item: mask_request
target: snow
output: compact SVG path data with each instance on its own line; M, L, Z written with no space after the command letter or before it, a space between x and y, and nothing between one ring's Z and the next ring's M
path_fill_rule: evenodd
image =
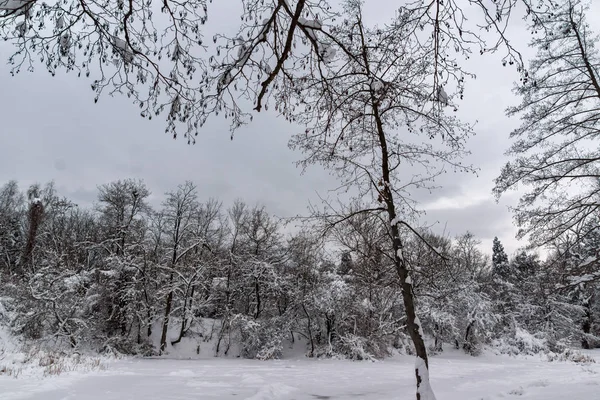
M302 17L298 19L298 23L308 28L315 29L320 29L322 28L322 24L320 21L316 20L308 20Z
M438 96L438 101L445 106L448 105L448 98L449 98L443 86L441 86L439 87Z
M116 36L113 36L114 45L118 52L122 55L123 59L127 62L131 62L133 60L134 56L133 52L130 50L126 40L120 38Z
M585 283L594 281L600 278L600 272L593 272L595 273L581 275L579 276L573 276L568 278L569 281L571 285L578 285L582 283Z
M106 370L83 373L72 372L41 379L22 378L16 379L0 375L0 399L5 400L59 400L63 399L93 400L146 399L175 400L181 399L224 400L311 400L320 399L341 400L345 399L372 400L413 400L415 389L415 366L423 373L424 361L408 356L398 356L381 362L355 362L339 360L317 360L304 358L272 361L212 358L193 360L151 359L126 359L110 363ZM430 358L430 375L432 388L439 400L497 400L517 396L522 400L593 400L598 399L600 364L582 365L564 362L547 362L537 358L516 358L486 354L476 358L457 351L447 349L439 356ZM422 386L421 391L423 400L432 398L424 397L428 388ZM600 351L589 351L600 361Z
M0 10L3 11L11 11L24 9L27 4L33 1L34 0L0 0Z
M420 357L416 357L415 368L422 380L421 384L418 390L422 400L436 400L436 398L430 384L429 373L425 360Z
M579 268L587 266L594 263L598 262L598 258L595 256L589 256L578 266Z
M424 331L423 333L422 326L420 320L418 316L415 316L415 320L414 321L417 326L419 334L422 337L420 338L425 338Z
M381 81L372 79L374 80L371 81L370 87L373 92L379 92L383 90L384 86L384 85ZM392 225L394 225L393 222Z
M321 57L324 62L327 63L331 62L335 58L336 52L335 48L331 44L319 41L317 36L315 30L322 30L322 23L317 20L308 20L304 18L300 17L297 22L305 28L305 32L314 43L317 48L316 51Z
M74 290L81 286L81 285L85 283L83 278L81 276L77 275L73 275L64 278L63 281L66 287L70 290Z
M404 258L403 254L402 249L398 249L396 252L397 257L401 260L405 259Z
M212 280L211 286L214 288L222 289L226 289L227 285L227 277L214 277Z
M279 383L272 383L274 384L269 384L260 388L256 394L247 398L247 400L264 400L284 398L290 398L287 395L292 393L298 389L294 387Z
M9 328L5 326L5 319L8 319L8 314L4 308L1 301L0 303L0 365L2 365L2 361L10 354L16 353L20 345L16 339L9 333Z

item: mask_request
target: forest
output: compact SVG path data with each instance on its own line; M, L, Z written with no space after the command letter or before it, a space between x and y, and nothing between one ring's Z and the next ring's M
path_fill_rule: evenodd
M161 354L190 335L214 341L214 355L233 353L247 358L270 359L280 357L285 347L302 338L307 357L342 357L361 361L386 357L393 348L410 355L413 351L401 302L401 286L392 263L394 252L386 238L390 225L368 214L360 214L323 226L322 221L304 223L292 233L263 207L249 205L240 200L227 207L216 199L200 200L197 188L189 181L164 194L161 208L154 209L148 204L149 188L140 180L121 180L98 186L98 197L93 208L81 208L59 195L52 184L31 186L24 192L13 180L0 189L0 208L3 317L9 318L16 333L32 340L42 340L50 346L90 347L100 352L147 355ZM468 232L453 239L422 230L416 236L411 232L401 232L424 334L430 339L429 352L435 354L446 344L476 356L487 345L509 354L560 353L571 348L600 346L600 300L593 264L600 241L598 232L575 245L558 241L544 262L533 252L521 251L509 259L498 238L489 252L481 252L478 239Z

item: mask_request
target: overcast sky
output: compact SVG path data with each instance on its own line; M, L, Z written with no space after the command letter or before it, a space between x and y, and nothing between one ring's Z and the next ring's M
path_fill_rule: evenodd
M97 185L124 178L142 178L153 193L153 203L161 202L163 193L190 179L197 184L201 198L216 197L228 204L238 197L250 203L262 202L277 216L290 216L305 213L308 201L317 199L316 193L324 193L335 187L335 181L317 166L302 176L293 163L301 157L287 148L287 143L291 135L301 130L265 112L256 115L252 124L239 130L231 142L227 122L217 117L200 132L196 145L188 146L184 140L174 140L164 132L165 122L160 118L148 121L141 118L137 107L124 97L102 97L96 105L88 81L65 73L52 77L40 66L35 73L23 72L14 78L10 78L8 66L1 63L0 115L2 122L0 137L0 185L11 179L17 179L23 188L32 183L54 180L60 193L81 205L89 205L96 199ZM476 136L467 144L473 154L468 160L480 169L478 176L461 174L445 175L442 189L422 198L427 214L423 221L436 224L436 230L451 236L470 231L483 241L483 248L490 252L492 238L497 235L510 253L523 244L514 240L515 230L507 206L516 202L516 196L506 196L498 205L491 194L494 180L506 160L503 154L509 145L509 133L519 123L504 116L504 109L518 101L511 93L513 81L518 78L515 70L502 67L498 56L477 56L467 66L477 74L477 80L469 82L465 99L461 104L461 117L473 123L477 119ZM393 11L395 2L368 0L365 13L372 21L387 13L381 11L386 7ZM515 31L516 44L524 51L529 37L524 31ZM1 43L0 58L7 59L11 49L9 44Z

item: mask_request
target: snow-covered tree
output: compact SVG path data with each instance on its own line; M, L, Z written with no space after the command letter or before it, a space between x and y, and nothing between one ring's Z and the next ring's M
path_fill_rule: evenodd
M368 27L363 21L361 7L356 1L346 4L350 17L347 21L332 28L338 36L339 56L329 69L322 69L306 75L299 90L308 94L296 100L298 105L297 120L307 126L305 132L295 135L291 145L305 153L304 165L318 163L333 171L341 179L341 189L352 189L362 201L360 207L325 210L323 217L330 224L343 221L353 214L372 213L379 216L390 252L387 259L394 266L401 284L408 332L413 342L417 356L417 395L424 399L433 398L427 376L427 352L420 323L416 313L412 282L403 250L405 236L416 233L410 223L414 213L411 191L428 185L436 176L448 168L460 170L469 169L460 163L465 138L470 132L470 127L462 124L444 108L433 95L436 89L429 77L435 64L434 55L424 51L418 41L412 39L411 33L418 28L417 15L409 9L401 9L391 23L379 28Z
M121 181L100 187L101 201L91 210L60 197L52 185L34 185L44 206L44 216L38 228L29 268L15 274L26 245L24 235L28 227L27 202L15 182L0 191L2 221L9 221L22 238L8 243L8 262L0 271L0 300L14 318L10 321L15 332L38 344L64 349L88 348L134 354L155 354L189 340L215 340L215 355L235 353L244 357L266 359L282 357L286 345L305 345L308 357L341 356L354 359L384 358L393 347L414 355L416 348L412 343L395 250L385 210L371 210L365 206L366 195L344 208L329 208L310 217L299 233L285 235L282 224L262 206L251 207L239 200L225 213L217 200L198 201L192 183L184 183L174 192L166 195L162 211L152 212L143 200L135 200L133 188L150 193L140 181ZM555 244L547 261L542 262L532 253L520 252L508 262L510 274L504 279L490 272L486 257L478 250L479 242L471 233L450 240L420 228L412 232L407 228L399 231L415 308L420 310L422 338L430 340L434 352L450 344L476 356L482 345L492 345L505 352L561 351L568 346L594 347L599 344L600 314L597 267L598 235L566 236ZM166 303L171 293L171 308L167 314ZM161 339L163 325L168 327L167 336ZM177 247L177 260L173 265L173 248Z
M23 247L24 233L21 225L23 210L24 198L19 189L16 181L10 181L2 186L0 190L0 263L2 270L10 274L18 271L20 258Z
M176 191L167 193L161 212L164 231L164 241L162 245L164 251L162 260L164 264L162 269L167 273L168 277L164 285L166 295L160 342L160 350L162 354L166 350L169 322L173 308L175 289L177 285L176 275L181 274L180 265L189 252L202 245L204 240L200 237L195 237L196 230L193 225L197 220L195 215L198 211L197 191L195 185L188 181L178 187Z
M510 272L509 267L508 257L500 240L496 237L494 237L492 251L492 261L493 273L503 279L507 278Z
M506 164L496 181L495 192L498 196L522 184L527 190L514 209L515 219L520 228L519 237L528 237L532 244L539 246L550 244L558 238L583 225L598 213L600 154L598 150L598 108L600 104L600 60L596 44L596 36L585 19L586 10L583 3L577 0L566 0L555 4L546 11L539 11L529 26L534 33L531 45L538 51L527 70L528 74L516 88L516 93L522 98L519 105L508 110L508 115L520 115L522 125L510 134L515 141L506 153L514 159Z
M127 179L108 183L99 187L97 210L99 214L98 220L101 238L95 246L102 259L97 269L97 278L95 288L100 302L98 306L107 322L104 331L107 347L120 347L122 340L129 337L133 324L137 322L136 309L140 304L136 298L141 292L138 287L141 282L136 278L140 272L138 268L144 257L144 243L147 230L146 216L150 210L147 201L150 192L142 181Z

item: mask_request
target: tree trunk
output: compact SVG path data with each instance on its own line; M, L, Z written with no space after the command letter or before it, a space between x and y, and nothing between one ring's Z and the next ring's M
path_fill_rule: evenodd
M256 320L260 316L261 304L260 290L259 283L257 278L255 278L255 290L256 304L256 308L254 317Z
M187 326L188 326L187 322L188 298L184 299L184 306L182 312L182 319L180 331L177 339L171 342L172 345L179 343L181 340L185 335L187 331L186 325ZM195 286L192 286L191 295L190 293L189 300L189 309L193 308L192 307L192 303L195 290Z
M302 307L305 314L307 318L307 325L309 336L310 341L311 349L309 357L313 357L315 348L311 325L311 319L309 314L306 309L306 307L302 303Z
M381 163L383 187L380 192L387 207L388 216L391 226L391 235L395 259L394 260L395 268L401 284L403 300L407 321L407 328L412 341L415 348L417 359L415 370L417 385L416 400L434 400L435 398L430 387L428 371L429 366L427 352L423 337L419 320L416 314L416 310L412 286L412 282L409 278L409 272L403 254L403 245L400 235L394 201L393 197L393 193L390 187L390 175L387 143L379 115L378 107L374 105L374 112L377 124L382 155L382 165ZM427 397L421 397L423 393L427 393Z
M25 247L22 258L21 266L19 270L20 274L25 272L24 268L28 266L33 270L32 256L37 236L38 229L43 215L44 209L41 201L36 200L30 204L28 219L29 221L29 228Z
M473 319L467 326L464 339L463 348L464 351L470 354L472 354L473 348L470 342L469 342L471 334L472 328L475 322Z
M160 342L160 349L159 354L163 354L166 349L166 343L169 321L170 313L172 308L173 294L173 290L171 289L168 294L166 301L165 311ZM173 285L172 284L173 278L173 273L171 273L169 280L169 286Z
M444 351L443 350L442 329L439 325L440 324L435 324L435 343L434 347L435 351L440 352Z
M591 309L589 300L586 300L583 305L585 310L582 325L582 330L585 335L591 334L592 320ZM582 338L581 344L583 349L590 349L591 347L589 342L586 336Z
M391 177L386 135L383 126L377 101L373 98L372 100L373 112L376 124L381 154L381 166L382 186L379 190L380 196L386 207L391 229L391 236L393 247L395 268L401 284L403 300L407 321L407 328L415 349L417 358L415 368L417 387L416 400L436 400L430 386L428 370L429 366L427 352L419 320L417 316L412 286L406 262L403 255L403 245L398 227L399 223L397 216L391 184Z

